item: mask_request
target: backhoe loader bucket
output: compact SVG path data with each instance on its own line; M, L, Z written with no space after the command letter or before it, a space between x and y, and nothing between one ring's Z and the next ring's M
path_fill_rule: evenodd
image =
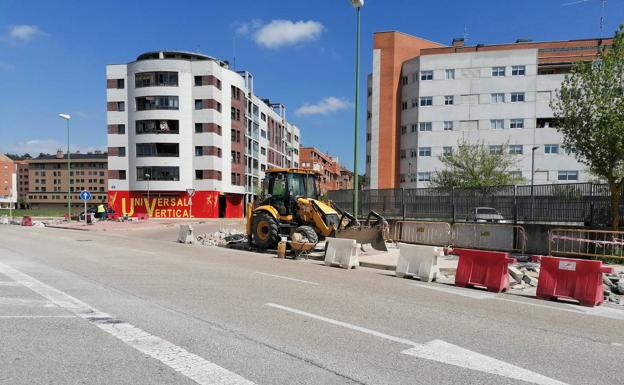
M388 251L387 248L384 235L388 232L388 222L381 216L372 210L369 214L364 224L361 224L349 213L342 211L342 218L340 219L339 226L335 234L335 238L353 239L362 244L370 244L374 249L382 251Z

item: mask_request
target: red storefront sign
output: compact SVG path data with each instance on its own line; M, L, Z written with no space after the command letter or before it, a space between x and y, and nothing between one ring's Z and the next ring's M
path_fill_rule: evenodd
M191 212L189 204L189 197L185 191L177 192L152 192L148 201L146 192L141 191L108 191L108 205L120 215L127 215L131 217L146 214L152 218L189 218ZM220 191L196 191L192 199L192 214L194 218L242 217L243 209L243 196L239 194L229 194L221 196L221 214L220 216Z

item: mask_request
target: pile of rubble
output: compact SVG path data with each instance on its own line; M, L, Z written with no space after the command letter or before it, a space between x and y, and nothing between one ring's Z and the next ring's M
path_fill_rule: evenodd
M235 243L240 243L246 241L246 235L242 232L238 230L230 228L228 229L223 229L223 228L218 231L213 233L202 234L197 236L197 243L206 246L224 246Z
M604 289L605 301L617 304L624 305L624 271L622 271L617 274L603 274L603 285Z
M510 285L512 289L523 290L537 287L538 280L540 269L539 263L535 262L522 262L517 264L508 266L508 271L510 278Z

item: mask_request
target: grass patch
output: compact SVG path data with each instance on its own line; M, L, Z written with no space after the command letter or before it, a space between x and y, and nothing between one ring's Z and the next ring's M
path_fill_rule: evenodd
M33 217L63 217L67 212L67 208L42 208L40 209L18 209L12 211L14 217L30 216ZM9 216L9 210L0 210L0 216L5 215ZM83 211L72 208L72 215L76 215Z

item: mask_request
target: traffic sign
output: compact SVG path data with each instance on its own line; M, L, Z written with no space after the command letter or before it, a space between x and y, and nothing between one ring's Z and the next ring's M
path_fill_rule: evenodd
M191 188L187 189L186 191L188 195L188 196L192 198L193 197L195 193L195 189Z
M89 191L85 190L80 193L80 198L85 201L87 201L91 199L91 193Z

